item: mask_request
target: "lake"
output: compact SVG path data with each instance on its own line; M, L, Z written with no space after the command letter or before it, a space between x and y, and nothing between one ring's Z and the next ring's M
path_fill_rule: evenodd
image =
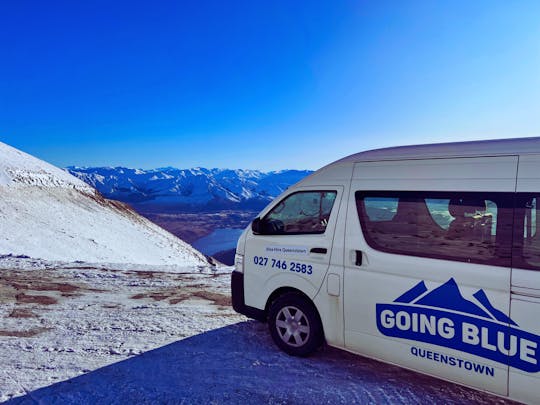
M223 229L217 229L210 234L193 242L192 246L206 255L212 255L219 252L236 248L237 241L244 229L221 228Z

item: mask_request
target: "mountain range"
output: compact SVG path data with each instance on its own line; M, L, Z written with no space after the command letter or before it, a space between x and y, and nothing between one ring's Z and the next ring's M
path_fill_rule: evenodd
M258 210L264 207L274 198L290 186L313 172L305 170L288 170L265 172L254 170L209 169L203 168L181 169L170 167L146 170L121 167L72 167L65 168L69 173L97 189L104 197L128 203L140 210L165 212L169 209L189 211L235 209L249 209Z

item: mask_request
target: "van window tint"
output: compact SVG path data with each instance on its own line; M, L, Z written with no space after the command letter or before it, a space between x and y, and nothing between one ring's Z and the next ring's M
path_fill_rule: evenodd
M513 266L527 269L540 270L540 235L538 231L540 224L540 214L539 210L540 195L519 194L516 204L517 205L515 222L516 230L514 234L515 241L514 242L515 248L513 256L514 260Z
M325 232L336 197L336 191L307 191L305 192L297 192L287 197L274 207L261 221L262 233L267 234L320 234Z
M370 221L378 222L379 221L388 221L393 219L396 214L397 210L398 200L397 198L388 198L366 197L364 201L366 211L366 215L369 217Z
M434 221L442 228L447 230L452 222L455 218L450 213L448 208L451 201L450 199L425 199L430 214ZM485 214L489 215L491 219L491 230L490 228L491 235L496 235L497 213L497 206L492 200L485 200L486 206Z
M363 233L369 245L376 249L391 253L503 266L510 266L510 260L513 218L512 197L504 193L453 193L431 192L356 192L357 207Z

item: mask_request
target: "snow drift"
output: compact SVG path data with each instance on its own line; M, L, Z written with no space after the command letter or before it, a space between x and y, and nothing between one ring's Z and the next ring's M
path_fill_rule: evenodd
M0 142L0 255L21 255L49 260L79 261L102 263L162 264L184 266L199 266L208 264L205 257L186 243L139 215L122 203L105 199L92 187L64 171L34 157Z

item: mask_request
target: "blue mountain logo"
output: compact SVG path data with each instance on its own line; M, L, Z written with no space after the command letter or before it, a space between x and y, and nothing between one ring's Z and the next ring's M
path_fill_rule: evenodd
M464 298L455 280L451 279L429 292L423 280L388 304L376 304L378 330L386 336L428 343L457 350L485 358L529 372L540 372L540 337L519 329L517 323L502 311L493 306L484 290L480 289L471 296L475 301Z
M418 305L422 305L447 309L470 314L517 326L517 324L501 311L493 307L483 290L477 291L473 296L485 308L483 308L471 301L467 300L462 296L457 284L453 278L452 278L426 295L422 295L428 290L423 280L398 298L393 302L408 303L413 303Z

